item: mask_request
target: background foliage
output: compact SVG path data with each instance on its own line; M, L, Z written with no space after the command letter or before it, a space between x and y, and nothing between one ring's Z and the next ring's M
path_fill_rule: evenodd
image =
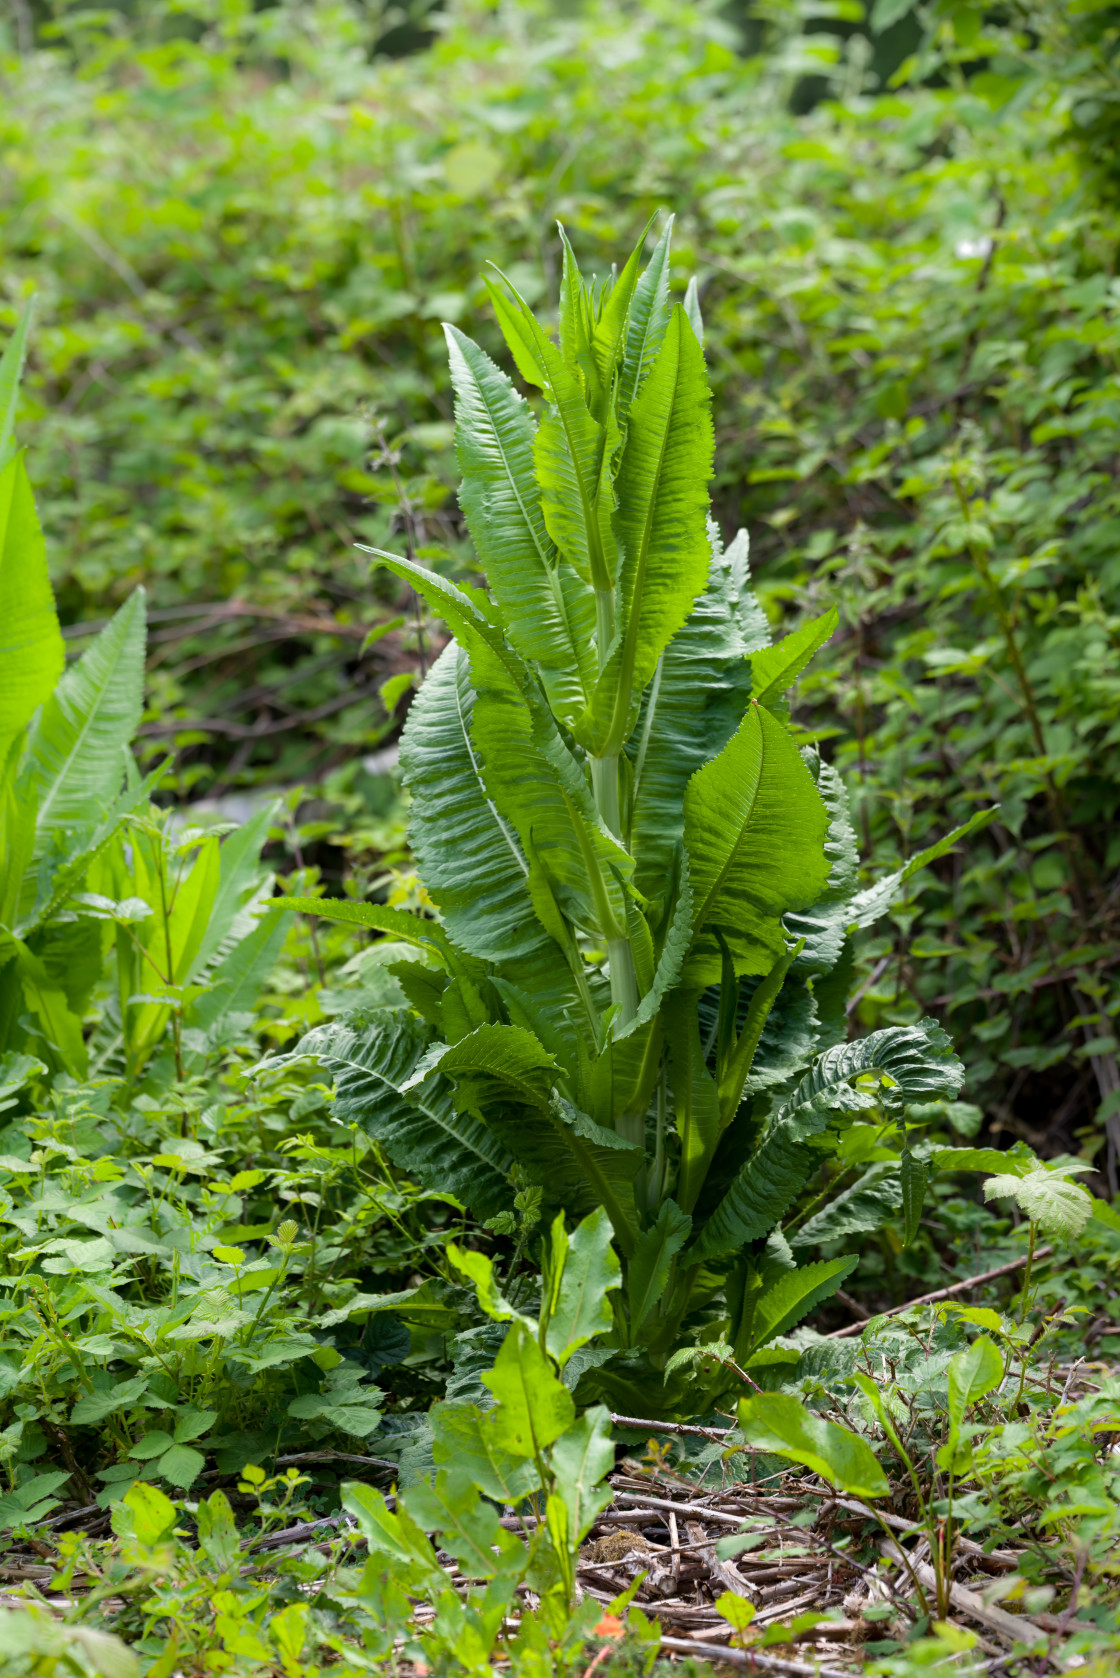
M281 888L418 903L391 765L407 695L444 635L416 598L356 555L354 540L395 548L460 579L472 565L459 513L441 319L458 322L501 358L479 273L495 259L536 307L555 295L558 216L590 272L628 248L652 211L676 211L673 292L698 277L715 398L718 518L751 530L755 584L776 635L836 603L842 626L802 687L795 720L847 778L864 853L881 873L995 801L1000 820L921 877L922 892L860 949L852 1033L937 1016L967 1061L966 1100L924 1115L946 1142L974 1131L1093 1156L1116 1189L1120 1086L1115 1035L1120 584L1116 425L1120 373L1117 6L1068 0L875 0L699 0L454 0L443 10L365 0L181 0L88 10L53 0L14 0L0 24L0 339L39 295L19 419L71 655L144 583L151 625L140 757L177 756L136 823L169 879L199 881L218 855L171 807L188 798L253 794ZM211 1008L218 975L167 962L160 995L130 1004L128 913L154 926L131 846L97 902L50 901L92 948L71 1059L53 1057L34 1017L0 1071L1 1531L86 1505L94 1539L67 1537L64 1571L98 1581L65 1629L27 1613L0 1628L17 1671L133 1672L95 1627L100 1604L150 1667L175 1621L194 1659L220 1638L231 1670L313 1671L320 1656L376 1665L357 1578L307 1612L314 1579L334 1579L344 1540L281 1562L266 1593L248 1556L263 1530L333 1514L348 1473L413 1485L433 1463L431 1400L477 1401L504 1332L494 1314L533 1312L542 1196L529 1182L488 1229L469 1228L455 1200L413 1187L304 1062L258 1063L322 1021L403 1002L384 945L358 951L348 929L294 924L254 1007ZM1050 1374L1070 1348L1116 1355L1118 1236L1099 1200L1073 1255L1008 1314L972 1312L1026 1372L1046 1319L1047 1392L989 1416L967 1520L999 1542L1062 1496L1075 1513L1022 1571L1044 1593L1084 1576L1098 1628L1113 1636L1114 1388L1053 1412ZM1022 1254L1037 1165L1003 1151L1007 1218L937 1180L913 1245L871 1231L849 1287L877 1305ZM195 1522L208 1484L238 1475L238 1538L213 1500L211 1538L234 1582L220 1605L191 1541L170 1543L169 1521ZM888 1323L894 1401L939 1417L925 1351ZM813 1402L852 1404L851 1386L816 1348L800 1390ZM469 1244L478 1297L448 1257L450 1234ZM1078 1162L1059 1158L1043 1176L1059 1205ZM939 1382L965 1331L940 1324ZM555 1670L587 1666L582 1623ZM237 893L272 889L251 856Z
M1115 425L1118 361L1113 67L1114 9L1031 0L991 23L980 6L908 9L880 0L866 26L856 5L735 9L666 5L453 5L428 51L397 61L373 53L388 18L353 4L210 6L193 2L125 15L61 12L23 53L9 29L0 203L6 323L32 287L41 299L24 415L64 618L78 631L144 579L153 596L150 742L180 746L179 791L306 777L351 759L348 785L377 798L351 761L392 734L394 707L432 651L432 630L383 578L371 585L351 541L404 542L429 564L463 568L439 318L471 322L493 350L478 273L497 259L532 301L553 292L553 217L569 225L587 267L625 244L655 207L678 210L674 286L699 274L716 395L719 514L751 528L759 591L775 622L837 599L843 624L800 713L851 781L866 850L904 856L988 802L1002 803L1002 822L940 874L891 939L869 946L859 1022L867 1028L930 1007L952 1026L970 1069L970 1095L1010 1132L1066 1145L1120 1100L1113 1031L1118 703ZM406 618L363 654L368 628Z

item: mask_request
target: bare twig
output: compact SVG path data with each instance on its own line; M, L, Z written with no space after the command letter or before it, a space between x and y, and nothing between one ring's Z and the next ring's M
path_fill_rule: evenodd
M779 1658L757 1650L742 1651L724 1644L709 1644L686 1639L680 1639L662 1636L660 1648L678 1653L689 1654L702 1659L714 1660L744 1668L790 1675L794 1678L851 1678L836 1667L815 1664L811 1666L803 1662Z
M1024 1254L1011 1262L964 1279L945 1288L928 1293L877 1314L878 1317L892 1317L918 1306L947 1299L987 1282L1012 1273L1026 1264L1028 1255ZM861 1334L866 1324L861 1321L831 1332L823 1338L841 1338ZM1053 1255L1053 1246L1035 1249L1034 1262Z
M733 1429L724 1430L707 1428L697 1425L658 1421L612 1413L611 1420L614 1425L649 1431L655 1433L700 1437L715 1441L724 1440Z

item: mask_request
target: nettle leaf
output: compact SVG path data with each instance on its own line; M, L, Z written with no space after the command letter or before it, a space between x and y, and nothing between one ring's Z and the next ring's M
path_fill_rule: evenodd
M867 1443L856 1435L812 1413L797 1399L787 1394L761 1393L739 1401L739 1421L746 1443L808 1467L841 1492L869 1500L889 1495L890 1483Z
M1094 1199L1082 1185L1068 1181L1061 1174L1040 1166L1021 1176L1006 1174L991 1177L983 1183L985 1200L1012 1198L1028 1218L1037 1224L1046 1238L1052 1241L1072 1241L1080 1234L1092 1213ZM1091 1170L1092 1166L1087 1161L1081 1169Z

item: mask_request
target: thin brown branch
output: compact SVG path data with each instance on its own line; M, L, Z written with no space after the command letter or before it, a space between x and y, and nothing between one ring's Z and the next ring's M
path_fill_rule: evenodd
M898 1315L914 1307L947 1299L1022 1268L1027 1263L1027 1253L1003 1265L964 1279L945 1288L928 1293L877 1314L876 1319ZM866 1324L861 1321L830 1332L825 1338L844 1338L862 1333ZM1051 1245L1036 1249L1034 1256L1035 1261L1051 1256L1054 1250Z

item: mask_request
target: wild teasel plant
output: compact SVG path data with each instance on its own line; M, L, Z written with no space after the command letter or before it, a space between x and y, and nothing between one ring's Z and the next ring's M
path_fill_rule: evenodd
M400 1006L310 1032L299 1048L334 1070L337 1116L364 1125L403 1169L460 1197L482 1219L508 1218L515 1182L538 1184L546 1202L578 1217L605 1207L626 1280L615 1311L614 1352L587 1389L650 1406L649 1372L683 1342L719 1333L740 1365L842 1284L856 1257L796 1265L795 1249L878 1225L900 1207L907 1236L916 1228L927 1168L905 1142L906 1105L956 1094L962 1072L944 1032L930 1019L847 1043L844 1009L854 931L887 910L907 877L959 839L964 828L872 888L857 891L857 852L839 775L791 736L786 693L837 623L832 610L775 644L750 586L746 533L723 546L708 509L714 434L696 294L670 305L668 226L643 271L638 247L618 275L586 282L565 238L557 343L505 278L486 283L519 375L545 399L541 419L481 347L447 325L463 512L488 586L483 592L381 551L376 559L417 590L454 635L415 697L400 748L418 874L437 913L431 919L380 905L290 898L286 906L365 925L398 942ZM780 1231L802 1190L843 1147L847 1201Z

